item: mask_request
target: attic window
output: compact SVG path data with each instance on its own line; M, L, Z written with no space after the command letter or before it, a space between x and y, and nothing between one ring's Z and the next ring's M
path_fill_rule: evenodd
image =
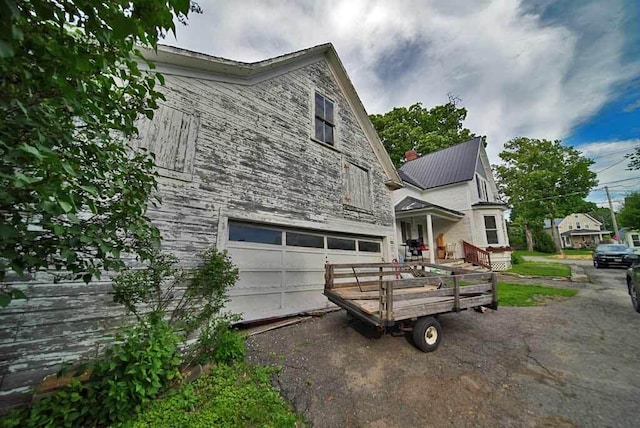
M315 92L315 139L319 141L334 146L334 130L335 126L334 117L334 103L327 98Z

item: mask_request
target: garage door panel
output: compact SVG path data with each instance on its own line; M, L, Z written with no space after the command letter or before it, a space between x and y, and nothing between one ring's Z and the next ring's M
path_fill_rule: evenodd
M228 247L229 254L235 266L241 269L244 268L278 268L282 266L282 247L269 248L259 247L254 248L234 247Z
M358 263L358 258L356 252L349 253L345 252L343 253L331 253L327 254L327 259L329 263Z
M319 290L317 291L303 291L297 292L293 291L285 294L284 299L284 307L300 308L296 311L301 312L307 310L311 310L324 308L332 306L332 305Z
M324 285L324 271L287 271L285 278L285 287L288 289L294 289L299 287L303 287L316 286L320 289L322 289Z
M323 268L326 258L325 260L324 250L316 250L316 252L297 251L289 249L286 253L285 262L285 267L298 268L313 268L311 269Z
M281 310L281 293L275 293L273 294L250 295L244 296L236 296L229 302L224 307L232 313L241 314L244 320L258 319L257 314L267 314L277 312Z
M234 289L255 289L257 290L271 288L280 288L282 283L282 271L252 271L240 270L239 278L234 287Z
M362 239L338 234L323 234L317 231L291 230L272 226L252 224L246 227L245 241L227 241L227 248L232 261L239 269L239 281L230 291L231 302L226 306L236 313L241 312L244 320L254 320L326 307L331 305L321 292L324 287L324 267L326 262L339 263L380 262L382 258L380 253L366 252L372 246L360 248L363 242L381 242L378 238L372 237ZM274 245L262 243L252 232L263 230L281 230L285 245ZM305 247L306 242L311 244L321 242L330 248ZM320 241L310 241L302 239L305 235L321 237ZM352 282L354 278L346 278L338 281ZM239 221L240 226L235 228L241 231L245 230ZM240 239L235 234L233 239Z

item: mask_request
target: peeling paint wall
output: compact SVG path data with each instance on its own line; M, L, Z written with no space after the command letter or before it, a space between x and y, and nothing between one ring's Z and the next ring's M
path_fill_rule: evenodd
M350 233L368 234L382 237L385 256L397 253L391 192L384 184L384 173L367 139L326 61L320 60L253 85L227 83L191 77L180 72L166 74L166 101L156 114L154 122L140 122L141 135L132 145L147 147L155 151L160 174L159 188L162 204L148 213L163 233L164 249L173 253L188 267L198 262L197 254L214 245L224 249L226 220L232 218ZM29 399L30 388L40 382L45 375L56 372L62 361L70 362L96 354L108 343L115 328L128 320L124 311L112 302L111 283L108 277L88 284L69 282L54 284L47 274L38 274L32 282L14 284L29 295L28 301L15 301L0 313L0 411ZM336 102L336 147L332 148L312 140L312 98L316 89ZM348 162L366 170L370 179L371 208L367 210L350 208L344 204L348 183L343 173Z

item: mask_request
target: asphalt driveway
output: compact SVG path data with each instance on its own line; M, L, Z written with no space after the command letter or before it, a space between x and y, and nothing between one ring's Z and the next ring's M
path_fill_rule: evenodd
M550 301L544 306L525 308L505 308L482 314L470 311L440 316L444 335L439 350L429 354L420 353L405 337L379 336L362 322L347 319L344 310L255 336L249 341L249 360L283 366L276 381L282 393L314 427L492 426L638 426L640 395L640 314L634 313L625 290L623 269L596 270L585 265L585 272L596 283L584 284L550 281L548 285L580 287L579 295L566 301Z

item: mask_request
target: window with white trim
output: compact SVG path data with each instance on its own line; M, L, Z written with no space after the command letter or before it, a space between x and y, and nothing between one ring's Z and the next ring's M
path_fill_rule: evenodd
M579 221L576 221L576 229L581 229L581 225Z
M315 95L314 107L315 113L314 117L315 139L319 141L333 146L335 143L335 135L334 130L335 126L334 115L334 102L316 92Z
M488 195L487 184L486 180L482 179L477 173L476 176L476 183L479 200L488 201Z
M633 247L640 247L640 235L638 234L631 234L631 239Z
M487 242L489 245L494 244L498 244L498 238L497 227L496 216L484 216L484 220Z

